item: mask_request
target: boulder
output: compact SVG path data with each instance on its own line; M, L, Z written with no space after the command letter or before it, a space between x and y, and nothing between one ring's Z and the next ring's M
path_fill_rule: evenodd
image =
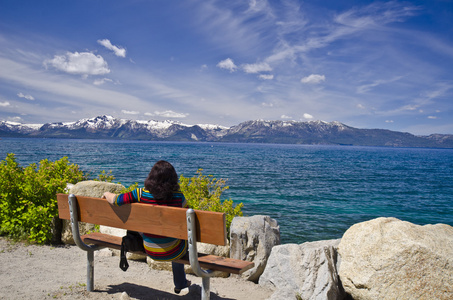
M105 182L95 181L82 181L70 187L69 194L72 194L90 197L95 197L99 198L102 197L103 193L109 191L107 192L119 193L124 187L124 185ZM66 244L70 244L74 245L75 243L73 239L71 225L69 220L63 220L63 226L61 236L61 241ZM85 223L83 222L79 222L79 227L81 235L85 234L90 231L94 231L96 227L92 224Z
M453 299L453 227L443 224L420 226L393 218L379 218L369 221L356 224L346 231L339 246L339 253L341 257L341 263L339 274L345 290L356 300L365 299Z
M346 295L339 281L337 270L337 247L341 240L325 240L327 241L307 242L299 245L293 244L278 245L273 248L265 269L259 280L259 285L265 287L276 290L270 299L308 299L331 300L344 299Z
M127 230L119 228L112 227L106 226L100 226L100 232L106 234L122 237L126 235L127 234ZM147 256L145 255L127 252L126 257L128 260L145 261ZM115 249L110 249L110 253L114 256L120 256L120 251Z
M236 259L244 260L254 262L256 266L240 275L245 279L250 281L257 282L264 270L273 247L280 244L280 229L277 221L267 216L259 215L248 217L235 217L232 222L230 229L230 257Z
M126 187L120 184L111 183L107 182L95 181L89 180L91 181L83 181L79 182L70 188L69 194L81 195L81 196L101 198L104 192L118 193Z

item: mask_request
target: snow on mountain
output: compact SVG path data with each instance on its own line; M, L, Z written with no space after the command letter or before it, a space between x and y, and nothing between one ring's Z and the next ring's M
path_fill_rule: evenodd
M283 121L255 120L247 121L231 127L209 124L186 125L180 122L168 120L163 121L147 120L131 120L115 118L107 115L82 119L74 122L39 124L22 124L14 122L0 121L0 136L9 137L35 137L60 138L105 139L150 140L161 141L199 141L222 142L261 143L340 145L382 146L401 147L430 147L453 148L453 135L432 135L427 137L415 136L411 134L380 129L360 129L351 127L339 122L311 121L304 122L292 121Z

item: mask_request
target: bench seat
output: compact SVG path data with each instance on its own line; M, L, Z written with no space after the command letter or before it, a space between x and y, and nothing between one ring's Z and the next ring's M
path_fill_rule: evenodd
M198 253L198 259L199 263L202 268L225 272L235 274L240 274L252 268L254 264L251 262L235 259L200 253ZM86 244L92 244L119 250L121 250L122 237L121 237L95 232L86 235L82 235L81 238ZM189 256L187 255L176 261L175 262L186 264L190 264ZM141 251L132 251L132 253L147 255L146 253Z

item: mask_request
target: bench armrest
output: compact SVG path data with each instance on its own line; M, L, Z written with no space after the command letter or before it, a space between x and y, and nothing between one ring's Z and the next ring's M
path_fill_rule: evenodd
M77 200L74 194L70 194L68 198L68 203L69 203L71 227L74 241L78 247L85 251L92 251L97 250L102 248L104 248L98 245L88 245L83 242L80 236L79 225L78 223L79 221L77 204Z
M193 209L189 208L186 212L187 226L188 234L189 256L190 264L194 273L198 276L203 278L204 277L210 277L214 274L212 270L202 270L199 263L198 258L197 244L195 211Z

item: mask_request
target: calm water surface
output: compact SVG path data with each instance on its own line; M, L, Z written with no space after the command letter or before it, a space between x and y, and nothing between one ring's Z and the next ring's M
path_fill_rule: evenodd
M339 238L352 224L382 216L393 217L419 224L443 223L453 225L453 149L378 148L370 147L315 146L295 145L201 143L76 140L44 139L21 139L1 138L0 143L0 156L3 161L7 153L15 153L18 161L22 166L44 159L57 160L64 156L94 176L102 170L111 170L118 181L126 185L136 182L142 183L154 163L161 159L171 161L178 173L188 177L194 176L200 167L205 175L211 174L218 178L228 179L227 184L230 188L223 196L237 202L244 202L244 215L267 214L278 220L281 228L282 243L299 243L318 240Z

